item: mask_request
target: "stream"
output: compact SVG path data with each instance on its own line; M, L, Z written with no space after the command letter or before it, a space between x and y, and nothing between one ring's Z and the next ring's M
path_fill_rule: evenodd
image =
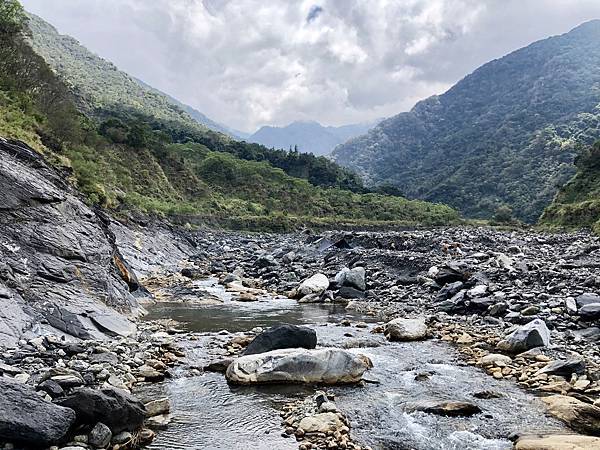
M351 420L353 437L374 449L415 450L503 450L513 448L508 438L512 433L565 431L563 425L545 415L540 401L508 381L494 379L478 369L462 363L457 351L447 344L434 340L406 343L389 343L382 335L369 333L377 320L351 312L338 305L300 304L290 299L266 297L257 302L237 302L213 279L198 282L202 288L223 300L223 304L213 305L169 302L152 305L147 320L176 319L181 328L197 333L194 340L183 342L189 364L201 367L225 354L222 345L230 339L233 333L284 323L311 326L317 333L319 346L341 347L367 355L375 366L364 377L380 384L368 383L363 386L330 387L336 398L336 404ZM196 376L180 376L164 382L146 387L139 395L149 398L169 396L173 419L167 429L158 432L151 449L241 449L278 450L297 449L298 445L293 437L283 437L279 412L285 403L311 395L318 387L291 385L277 385L250 387L230 387L221 373L206 373ZM484 411L471 417L447 417L419 412L405 412L405 404L424 400L450 400L471 401ZM366 323L366 328L338 325L345 319ZM485 391L497 394L498 398L479 399L474 395Z

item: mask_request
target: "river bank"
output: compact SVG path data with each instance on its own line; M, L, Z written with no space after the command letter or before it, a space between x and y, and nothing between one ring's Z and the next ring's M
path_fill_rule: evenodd
M410 442L413 448L432 448L434 441L446 448L509 448L520 433L567 433L562 423L550 419L529 423L523 418L543 415L544 405L530 396L555 396L549 410L583 434L596 434L598 420L583 428L565 412L564 396L582 403L574 405L593 417L599 401L598 330L593 308L600 281L595 272L600 263L598 238L585 234L556 235L457 228L377 233L357 232L277 235L206 231L173 233L168 228L112 225L117 247L147 293L137 299L149 312L148 321L135 321L136 331L127 337L98 341L78 341L81 352L67 353L65 339L49 336L21 341L19 349L2 353L4 376L46 393L40 386L53 377L67 395L82 387L127 389L151 405L155 418L145 422L159 432L154 448L228 448L241 437L247 443L256 437L252 423L264 441L266 430L279 448L361 448L403 448L400 442ZM365 375L379 391L359 387L328 390L349 426L317 438L298 429L302 416L317 413L312 399L316 394L312 388L252 390L250 419L225 408L241 424L223 426L222 406L249 396L228 388L222 374L208 372L213 363L238 356L261 330L286 321L316 328L320 345L364 353L374 361L374 369ZM468 398L484 409L482 418L455 419L407 409L412 404L431 399L461 401ZM533 351L516 351L498 345L513 329L539 319L548 328L549 342ZM213 407L204 415L205 439L186 446L178 438L190 435L180 419L195 403L198 393L218 393ZM427 330L422 341L395 344L384 337L384 323L396 318L423 318ZM91 430L85 428L70 445L99 448L90 442ZM110 445L144 445L154 432L142 431L140 440ZM361 406L370 402L375 413L366 414ZM472 395L487 392L486 401ZM217 447L205 447L206 442L216 442ZM487 375L467 366L481 367ZM171 447L163 442L179 442Z

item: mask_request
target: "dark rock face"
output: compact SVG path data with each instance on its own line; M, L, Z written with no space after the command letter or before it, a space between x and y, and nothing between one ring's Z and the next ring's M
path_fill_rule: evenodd
M249 344L243 355L250 355L257 354L279 349L292 348L296 348L315 349L317 342L316 331L306 327L284 324L284 325L273 327L260 334Z
M48 322L41 327L51 332L60 331L83 339L103 335L89 317L98 316L125 320L120 313L129 314L137 310L137 303L130 291L137 283L135 275L124 262L114 244L115 238L108 228L106 216L95 212L83 203L76 192L64 181L65 177L49 167L38 153L21 143L0 138L0 243L0 286L3 307L0 313L0 345L13 346L30 327L44 319Z
M0 418L0 441L5 440L11 442L16 442L38 447L43 447L60 441L68 431L75 420L75 412L71 409L55 405L44 400L30 387L0 378L0 410L2 414Z
M75 411L77 418L77 423L84 424L94 425L99 422L101 422L109 427L113 433L118 433L125 430L134 430L140 427L143 423L146 414L144 406L138 399L122 391L114 389L108 389L96 390L88 388L82 388L77 390L72 394L60 401L60 405L70 408Z

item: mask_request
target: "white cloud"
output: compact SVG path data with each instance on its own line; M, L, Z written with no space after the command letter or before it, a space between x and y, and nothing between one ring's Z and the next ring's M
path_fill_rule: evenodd
M418 100L444 90L479 65L539 38L567 31L582 21L600 16L600 1L590 0L365 0L157 0L23 0L25 6L57 26L61 32L72 34L88 47L132 74L190 104L214 119L237 128L251 130L263 124L284 124L297 119L315 119L327 124L340 124L389 116L410 108Z

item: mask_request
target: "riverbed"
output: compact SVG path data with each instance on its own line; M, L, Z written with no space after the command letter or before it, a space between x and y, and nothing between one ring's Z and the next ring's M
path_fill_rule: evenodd
M184 304L175 302L159 303L150 307L149 319L176 319L179 327L193 333L193 339L183 343L187 353L187 366L202 367L222 354L223 344L235 334L283 323L311 326L317 333L319 346L341 347L367 355L373 362L374 368L364 376L370 381L364 385L329 388L335 394L337 406L351 419L353 437L359 442L377 449L503 450L512 448L510 435L531 431L564 431L563 425L545 415L540 401L507 381L493 379L480 370L462 363L457 351L448 344L434 340L409 343L389 343L379 334L370 333L377 322L375 318L348 311L342 305L300 304L293 300L267 296L256 302L235 302L212 278L201 282L214 295L220 296L224 302L216 305ZM151 449L297 449L298 445L293 437L283 437L280 412L284 404L314 393L316 386L277 385L254 387L232 387L227 384L223 375L218 373L208 373L192 376L183 369L173 379L147 389L143 394L149 397L166 395L171 399L173 421L166 429L159 432ZM427 400L453 400L474 402L483 411L471 417L450 417L407 411L407 405Z

